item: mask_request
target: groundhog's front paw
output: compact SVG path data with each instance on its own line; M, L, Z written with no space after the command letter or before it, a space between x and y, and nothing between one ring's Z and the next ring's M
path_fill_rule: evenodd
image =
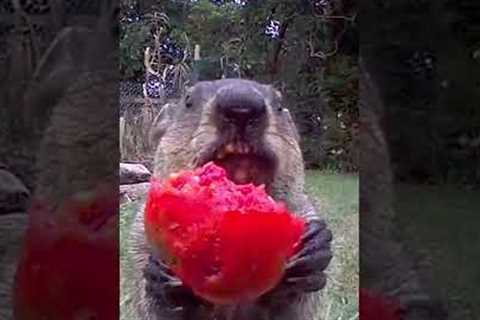
M292 299L302 293L318 291L324 287L326 283L326 277L325 270L331 260L332 256L331 247L332 233L327 227L324 221L316 220L308 223L307 230L301 239L303 246L301 250L294 256L290 260L287 266L286 272L282 280L278 286L268 293L263 296L260 301L267 303L274 301L287 301Z
M326 283L326 279L325 270L329 264L332 258L331 246L332 234L323 220L312 220L307 225L307 229L301 240L302 248L296 255L291 258L287 266L285 276L283 282L287 287L294 287L301 291L308 292L317 291L323 288Z
M183 312L186 308L196 306L199 302L190 289L184 286L181 280L162 262L150 256L149 260L144 271L144 275L146 282L146 291L149 296L154 298L159 308L165 311L176 312Z

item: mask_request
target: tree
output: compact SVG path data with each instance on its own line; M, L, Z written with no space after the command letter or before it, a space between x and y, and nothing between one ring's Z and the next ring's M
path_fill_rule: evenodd
M122 40L129 49L125 52L126 58L141 61L140 53L146 44L144 30L149 24L145 17L149 11L162 12L169 17L168 39L183 49L187 55L185 62L193 66L192 52L194 45L200 45L202 61L195 62L195 69L200 75L200 79L213 79L223 77L241 77L272 83L282 91L300 128L307 165L314 167L334 166L340 169L353 170L357 167L351 142L358 117L358 110L356 105L357 85L356 67L357 47L355 8L351 1L304 0L298 1L283 0L251 1L230 0L218 1L207 0L181 1L170 0L151 3L145 6L145 1L135 1L135 8L143 8L144 12L138 14L141 18L130 23L134 25L125 27ZM122 73L127 77L142 73L135 63L123 63L132 71ZM318 140L323 141L322 148L318 147Z

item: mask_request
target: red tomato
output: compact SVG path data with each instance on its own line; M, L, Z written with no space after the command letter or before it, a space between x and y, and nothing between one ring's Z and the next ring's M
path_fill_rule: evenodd
M211 162L196 170L183 172L163 182L153 180L147 203L145 218L145 228L148 241L170 265L179 278L198 295L209 301L219 304L227 304L253 300L273 288L281 279L288 258L298 250L298 242L305 228L304 220L289 212L284 204L275 202L265 191L263 186L245 185L237 185L227 178L225 170Z

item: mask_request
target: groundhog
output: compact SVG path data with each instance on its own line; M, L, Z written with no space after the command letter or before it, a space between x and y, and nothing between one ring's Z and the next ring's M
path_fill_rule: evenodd
M304 187L304 165L299 142L299 135L281 94L271 86L247 80L235 79L199 82L188 91L178 104L165 106L157 120L152 137L157 146L154 163L154 177L164 178L179 170L196 168L212 160L225 169L230 179L239 184L252 183L257 185L264 184L269 194L278 201L284 201L293 212L306 218L309 226L303 237L303 249L289 261L283 280L276 288L251 303L232 306L219 306L211 304L194 295L164 264L153 256L145 240L142 209L138 212L130 234L130 251L132 266L122 266L123 287L129 300L124 302L121 309L123 319L190 320L312 320L318 318L319 293L326 283L325 271L332 257L331 246L332 234L306 195Z

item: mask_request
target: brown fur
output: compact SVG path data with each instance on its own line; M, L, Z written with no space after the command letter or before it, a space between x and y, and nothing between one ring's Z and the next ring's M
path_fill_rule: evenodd
M185 169L192 169L199 165L199 159L219 134L211 116L215 112L211 102L220 87L224 85L250 85L263 95L267 105L267 128L262 138L267 147L276 154L279 162L277 171L270 189L271 195L277 200L284 200L291 209L299 214L308 217L316 214L305 193L304 186L304 166L296 129L288 110L283 107L280 93L270 86L244 80L221 80L216 82L201 82L191 89L185 98L177 105L167 105L157 120L157 127L152 136L158 143L155 157L154 176L161 178L168 177L170 173ZM145 281L142 276L142 271L145 267L150 252L148 246L145 242L143 224L143 212L141 209L137 214L131 233L130 253L133 257L133 270L126 286L131 301L122 306L122 319L176 320L170 316L163 316L155 309L153 299L145 295ZM194 319L203 320L226 319L239 320L311 320L316 319L319 293L303 295L299 301L289 301L282 307L263 307L257 304L211 309L198 309ZM188 103L192 103L193 107L187 108Z

